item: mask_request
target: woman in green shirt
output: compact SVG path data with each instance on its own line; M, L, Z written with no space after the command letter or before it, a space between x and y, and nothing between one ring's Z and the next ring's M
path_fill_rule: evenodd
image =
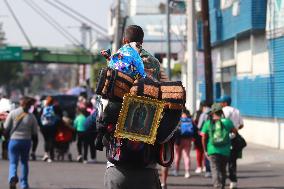
M77 146L78 154L77 161L82 162L83 158L84 158L84 163L88 162L87 161L88 151L87 131L87 128L85 127L86 117L86 110L83 108L78 108L78 113L74 121L74 127L76 131L77 135ZM84 151L83 154L84 157L82 158L82 146Z

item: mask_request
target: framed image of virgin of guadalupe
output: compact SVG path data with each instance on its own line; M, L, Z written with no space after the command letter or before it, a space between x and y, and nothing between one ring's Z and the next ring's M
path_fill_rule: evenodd
M156 137L158 127L161 119L164 106L164 103L161 101L145 97L135 96L130 94L126 94L123 99L122 108L118 119L118 123L115 132L115 137L120 138L126 138L133 141L138 141L150 144L154 144Z

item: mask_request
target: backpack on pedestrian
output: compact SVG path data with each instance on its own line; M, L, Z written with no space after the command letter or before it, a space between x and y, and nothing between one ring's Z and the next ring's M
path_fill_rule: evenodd
M193 123L191 118L181 118L180 123L180 128L181 136L184 137L193 137L195 133L195 131Z
M54 108L53 106L46 106L45 108L44 106L43 112L41 116L41 120L43 127L54 127L56 125L57 117L55 113Z
M222 119L220 120L219 120L214 123L212 123L212 120L210 121L211 123L210 127L209 132L210 139L212 144L216 146L222 146L228 144L230 142L230 138L228 132L224 126L224 121L225 123L226 119Z

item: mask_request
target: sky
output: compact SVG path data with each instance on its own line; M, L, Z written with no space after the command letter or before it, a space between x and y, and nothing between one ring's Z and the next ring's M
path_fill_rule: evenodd
M20 21L27 34L32 42L33 46L48 47L62 47L67 46L72 44L66 39L51 26L41 17L26 4L25 1L32 1L36 3L54 18L63 27L67 30L75 37L81 42L81 35L79 31L79 27L81 24L61 12L47 3L43 0L8 0L17 17ZM113 4L115 0L60 0L60 1L74 9L103 27L106 28L108 27L109 17L109 9ZM6 34L7 41L6 42L10 45L14 45L29 46L17 25L4 2L4 0L0 0L0 23L3 22L3 28ZM55 0L49 0L53 2ZM93 35L97 35L94 32Z

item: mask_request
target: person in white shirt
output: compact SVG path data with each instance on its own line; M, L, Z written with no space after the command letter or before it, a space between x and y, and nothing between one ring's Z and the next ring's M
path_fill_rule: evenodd
M226 118L230 119L233 123L235 128L238 130L242 129L244 126L243 120L240 114L240 111L237 109L231 106L231 97L229 96L222 96L221 98L216 101L220 103L221 103L223 112L225 117ZM234 141L234 140L236 136L232 134L231 139L232 141L231 154L228 165L229 165L229 179L231 180L230 187L231 189L236 188L237 188L237 160L239 153L239 151L235 150L234 145L236 141Z

